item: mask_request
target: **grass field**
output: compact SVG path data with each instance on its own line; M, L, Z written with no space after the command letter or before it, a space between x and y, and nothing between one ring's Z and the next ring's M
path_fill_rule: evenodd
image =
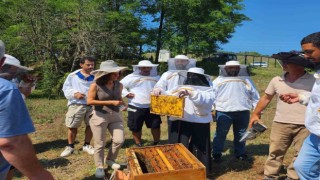
M52 173L55 178L63 180L68 179L76 180L81 179L94 179L95 168L92 156L81 151L84 137L84 127L82 126L79 130L77 138L76 151L73 155L61 159L60 154L64 149L67 143L67 129L64 124L64 120L67 109L67 100L63 99L50 100L46 99L28 99L27 104L31 115L34 121L36 128L36 132L30 135L34 144L38 157L43 165ZM247 150L248 154L252 159L252 161L240 162L234 159L232 154L233 150L233 143L232 145L233 135L231 130L228 135L223 156L224 161L218 164L213 163L212 171L209 175L209 179L227 180L236 179L261 179L263 176L263 168L268 152L268 147L270 128L264 134L260 135L257 139L247 142ZM251 70L252 74L252 78L260 92L262 94L268 83L274 76L281 74L282 70L278 67L277 69L269 65L269 68L256 68ZM125 126L125 135L126 139L118 158L118 162L126 162L125 149L133 146L133 142L130 131ZM275 111L275 101L274 99L264 112L262 119L267 126L270 127ZM143 132L144 146L151 145L152 141L152 137L150 131L144 127ZM166 119L163 118L161 141L162 144L165 144L167 139L167 126ZM284 164L288 165L292 158L293 154L291 149L285 158ZM213 137L216 123L211 122L211 136ZM27 179L18 173L15 173L15 179ZM127 114L124 111L123 116L126 125ZM110 135L107 140L110 141Z

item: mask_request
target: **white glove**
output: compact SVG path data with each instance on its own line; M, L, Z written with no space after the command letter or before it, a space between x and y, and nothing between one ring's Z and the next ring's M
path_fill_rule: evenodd
M299 103L306 106L307 105L308 105L310 98L310 94L308 93L302 93L298 94L299 99Z
M156 88L152 90L151 94L157 96L161 95L162 91L160 88Z

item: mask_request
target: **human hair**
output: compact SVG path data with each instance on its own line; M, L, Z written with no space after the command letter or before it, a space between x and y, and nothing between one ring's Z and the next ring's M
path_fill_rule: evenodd
M112 73L108 73L108 74L102 76L96 80L96 84L100 85L101 86L105 85L108 80L110 79L110 74Z
M95 62L96 60L94 57L90 56L87 56L83 57L79 60L80 64L84 64L85 62L85 60L92 62Z
M314 44L312 45L318 48L320 48L320 32L317 32L310 34L304 37L301 41L301 45L309 43L310 43Z
M8 72L10 70L11 66L12 65L7 64L4 64L1 68L0 72Z

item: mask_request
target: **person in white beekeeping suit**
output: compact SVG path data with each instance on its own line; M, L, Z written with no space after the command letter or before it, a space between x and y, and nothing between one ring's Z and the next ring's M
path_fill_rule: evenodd
M137 65L133 65L134 72L130 74L123 78L120 82L123 84L122 97L128 97L128 126L132 134L133 138L137 147L142 147L142 128L144 122L147 127L151 129L151 133L154 141L152 145L157 145L160 140L160 133L161 117L158 115L150 113L150 93L160 77L157 72L157 68L158 64L153 64L147 60L142 60Z
M186 55L178 55L174 57L176 58L170 58L168 61L168 71L162 74L162 75L159 80L156 84L152 92L152 94L156 95L165 94L166 92L171 90L184 83L187 77L187 70L193 67L195 67L196 63L196 61L197 60L188 58ZM168 122L167 120L168 128L168 137L170 137L171 120L170 122L171 117L168 117Z
M234 149L234 154L237 159L242 160L247 160L248 158L245 149L245 142L240 142L241 137L244 135L248 126L250 115L250 110L254 109L258 102L260 97L258 92L253 82L249 76L245 65L240 65L239 61L229 61L224 65L220 65L220 74L213 82L214 99L215 99L214 105L216 112L216 124L217 122L216 131L213 140L213 149L212 153L214 162L220 162L221 160L223 150L226 137L232 124L233 125L234 141L233 139Z
M171 117L171 127L169 131L169 143L181 143L191 151L198 160L202 162L206 168L207 174L211 171L211 159L210 136L210 123L212 120L212 116L211 111L214 101L214 94L212 89L211 76L204 74L204 70L202 68L194 67L187 70L187 77L184 83L176 88L168 92L169 95L176 95L180 97L185 97L185 103L183 117L181 118L177 118Z

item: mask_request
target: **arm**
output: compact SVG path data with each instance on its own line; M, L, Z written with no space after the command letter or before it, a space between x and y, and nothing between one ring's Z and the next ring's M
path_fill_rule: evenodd
M30 179L39 180L43 179L47 179L49 180L53 179L52 175L42 167L37 158L32 144L28 136L29 135L18 135L20 136L16 136L5 138L0 138L0 148L1 152L6 160L20 171L26 176Z
M281 94L280 97L281 100L289 104L290 104L294 103L299 102L304 105L307 105L309 101L311 93L312 92L305 92L303 93L297 94L295 93Z
M122 92L121 96L123 97L132 98L134 97L134 93L132 93L127 89L130 89L130 83L129 78L127 78L128 76L124 77L120 82L123 86L123 88L121 92Z
M167 79L167 74L169 73L165 72L160 78L156 84L155 85L152 91L151 90L151 94L156 95L164 94L164 93L167 89L167 85L168 83L166 77Z
M95 99L97 91L97 87L96 83L92 83L90 86L88 93L87 102L88 105L98 105L102 106L107 105L119 106L119 105L123 104L122 98L121 100L97 100ZM122 85L120 88L121 92L122 90Z
M63 88L62 89L66 98L69 99L75 99L73 98L79 99L83 99L85 96L86 95L77 91L79 90L73 89L71 76L69 74L63 85Z
M249 123L249 127L251 128L255 121L261 120L260 119L262 112L270 102L272 99L274 95L264 94L260 99L253 112L251 115Z
M258 91L256 87L251 78L248 78L248 81L251 85L251 95L252 105L253 109L255 109L260 98L260 96Z

